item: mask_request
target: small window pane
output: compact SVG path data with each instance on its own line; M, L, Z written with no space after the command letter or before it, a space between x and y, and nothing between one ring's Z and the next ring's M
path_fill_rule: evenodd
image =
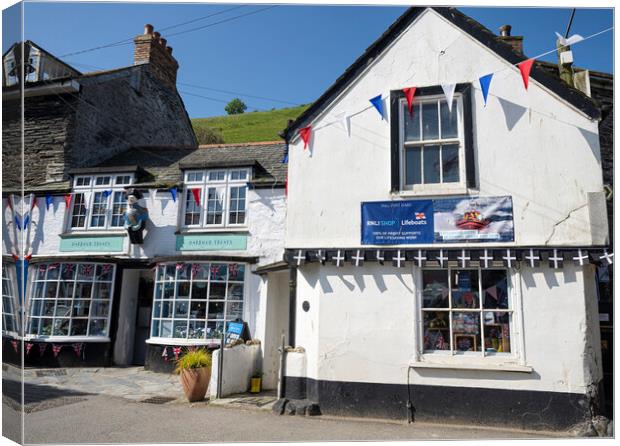
M131 177L127 175L122 175L124 176L117 176L116 179L115 184L120 185L125 185L130 183L131 179Z
M423 347L424 351L441 350L450 350L449 312L425 312L423 314L423 324L424 330Z
M229 281L235 281L242 282L244 281L245 267L246 266L242 264L232 263L228 265L229 271L229 278L228 276Z
M190 320L189 326L188 337L190 339L205 339L205 321L200 321Z
M86 319L74 319L72 322L71 331L71 335L78 336L82 336L86 335L87 331L87 324L88 320Z
M127 206L126 203L126 196L125 192L121 191L117 191L113 193L112 206L112 211L110 227L122 227L124 223L124 212Z
M426 308L449 308L448 295L449 297L448 272L444 270L424 270L422 273L422 285L423 307Z
M459 182L460 175L459 170L459 148L458 143L454 145L446 145L442 146L442 159L443 181L445 183L455 182Z
M210 286L210 290L209 299L225 299L226 293L226 284L224 283L218 283L212 282Z
M103 192L95 192L93 196L92 206L92 210L90 226L93 227L105 227L105 217L107 205L107 198Z
M510 353L510 313L504 312L484 312L485 347L486 351L490 353Z
M90 309L90 301L88 300L74 300L73 303L73 308L72 315L75 317L88 317Z
M207 338L210 339L217 339L221 337L221 335L224 331L224 321L208 321L207 324Z
M174 321L173 326L173 337L176 338L187 338L187 328L188 322L186 321Z
M208 284L207 282L194 282L192 285L192 300L207 300Z
M459 351L481 351L480 326L480 313L476 312L454 312L452 315L452 322L454 350Z
M90 317L108 317L109 301L93 300L91 304L91 312Z
M453 101L451 113L449 110L446 101L440 101L441 113L441 128L442 138L458 138L458 131L457 120L458 112L456 102L454 99Z
M507 275L505 270L482 270L482 278L483 306L486 309L509 309Z
M89 335L94 336L105 336L106 334L106 320L104 319L98 319L94 320L90 321L89 331Z
M243 302L230 302L228 303L227 314L227 320L232 321L243 318Z
M61 279L64 280L73 280L75 277L76 271L77 269L75 264L71 263L64 263L66 264L62 264L61 272Z
M407 106L407 104L403 104L404 109L403 111L403 115L405 122L405 141L420 141L420 104L414 104L413 109L413 116L410 115Z
M60 269L60 264L58 263L53 263L48 265L47 280L56 280L58 277Z
M205 319L206 315L206 302L196 302L192 301L191 305L190 314L190 318L195 319Z
M78 273L77 280L80 281L92 281L94 272L94 264L79 264L78 269Z
M423 140L434 140L439 139L439 130L438 109L438 105L436 101L428 103L422 103L422 132Z
M175 303L174 317L177 318L187 318L189 309L189 301L185 300L177 300Z
M432 145L434 146L425 146L423 152L424 174L424 184L440 183L440 169L439 150L439 146Z
M69 334L69 325L70 319L55 319L54 322L53 331L53 335L65 336Z
M109 185L111 180L112 179L108 176L104 176L100 177L97 177L95 183L97 185Z
M479 285L478 278L478 270L453 270L451 273L452 295L452 308L479 308L479 293L478 289Z
M208 181L221 181L225 180L226 171L210 171L208 174Z
M210 271L211 275L210 276L210 280L215 281L225 281L227 277L227 264L221 264L213 263L215 264L211 264Z
M405 159L406 167L406 179L405 184L407 185L422 184L421 175L421 147L415 147L413 148L408 148L405 153L406 155Z
M84 194L80 193L75 193L73 196L73 204L71 224L71 228L83 228L86 223L86 216L87 212L84 198Z

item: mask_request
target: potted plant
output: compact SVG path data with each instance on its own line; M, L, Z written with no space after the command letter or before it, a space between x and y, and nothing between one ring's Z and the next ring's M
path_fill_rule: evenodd
M189 402L194 402L204 400L211 376L211 370L212 356L204 349L197 349L191 350L177 360L175 372L180 375L180 380L185 394Z
M262 377L263 373L256 372L251 376L250 385L250 393L260 393L261 391Z

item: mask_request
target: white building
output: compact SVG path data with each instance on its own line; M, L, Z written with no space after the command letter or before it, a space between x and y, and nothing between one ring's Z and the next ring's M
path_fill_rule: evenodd
M284 131L290 145L286 246L289 265L297 269L291 342L306 351L287 354L285 390L287 398L307 398L320 405L321 413L407 419L409 400L417 418L537 428L565 428L586 419L597 411L597 387L602 377L598 328L596 267L611 263L598 137L599 109L589 97L533 65L527 91L517 64L526 59L510 36L499 37L453 8L420 8L410 8L303 114ZM480 78L493 72L485 106ZM404 89L416 87L411 115ZM444 92L456 83L451 111ZM381 95L383 112L371 102Z

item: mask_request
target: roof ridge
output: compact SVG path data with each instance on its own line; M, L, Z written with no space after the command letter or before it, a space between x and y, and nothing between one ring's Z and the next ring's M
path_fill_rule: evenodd
M229 143L207 144L203 144L198 146L199 149L222 148L233 147L263 146L268 145L273 145L275 144L280 145L284 144L284 141L281 140L277 141L261 141L257 142L237 143Z

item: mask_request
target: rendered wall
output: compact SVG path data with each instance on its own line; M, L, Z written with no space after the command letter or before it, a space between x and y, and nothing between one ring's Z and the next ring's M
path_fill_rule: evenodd
M370 64L364 74L315 120L309 150L303 150L303 142L296 138L290 143L289 164L289 207L286 246L292 248L343 247L360 246L360 202L404 198L390 193L390 122L395 116L383 121L367 100L381 93L386 98L390 91L411 86L423 87L451 83L472 82L472 116L477 188L469 191L472 196L513 196L515 239L517 245L579 245L604 244L607 238L606 215L600 212L590 213L589 193L602 193L602 178L597 123L530 79L528 91L524 89L520 72L487 48L431 10L426 10L385 52ZM478 77L494 71L487 105L484 107ZM339 123L328 125L342 111L358 113L350 118L350 138ZM429 198L409 195L406 198Z

